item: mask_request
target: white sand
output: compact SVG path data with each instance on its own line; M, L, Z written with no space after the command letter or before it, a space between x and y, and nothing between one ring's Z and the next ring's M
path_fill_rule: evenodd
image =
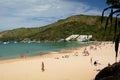
M115 53L113 44L106 44L105 47L102 43L101 48L101 49L97 47L97 50L89 50L90 46L87 46L87 50L89 51L90 55L88 56L83 56L83 54L82 53L85 48L80 48L73 50L67 52L66 50L65 53L55 54L57 53L51 54L50 54L40 57L39 56L31 58L22 59L10 60L4 61L0 61L0 80L93 80L95 76L95 75L99 72L95 70L101 69L108 65L108 63L112 63L111 64L115 62ZM92 65L90 62L90 58L92 57L93 62L96 60L100 63L100 65L94 66L92 62ZM45 66L45 70L43 73L41 70L41 64L43 60ZM64 55L69 55L69 58L62 58L62 56L66 56ZM73 55L76 53L79 55L77 56ZM120 60L120 57L119 58Z

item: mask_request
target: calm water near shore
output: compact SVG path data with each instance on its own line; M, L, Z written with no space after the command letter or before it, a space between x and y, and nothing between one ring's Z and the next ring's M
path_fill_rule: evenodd
M83 42L43 42L37 43L39 42L25 43L20 42L18 43L10 43L6 44L0 43L0 60L10 59L15 58L19 58L21 54L22 55L29 56L34 56L39 55L44 53L45 54L51 52L57 52L63 49L73 48L83 46L85 46L91 43Z

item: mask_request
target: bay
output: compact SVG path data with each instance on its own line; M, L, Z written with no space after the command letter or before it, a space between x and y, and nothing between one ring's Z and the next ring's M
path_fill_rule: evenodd
M35 42L27 43L20 42L16 43L8 43L6 44L0 43L0 60L11 59L18 58L21 56L19 55L24 55L29 57L30 56L34 56L42 54L44 54L52 52L58 52L63 49L67 49L72 48L85 46L90 44L91 43L83 42Z

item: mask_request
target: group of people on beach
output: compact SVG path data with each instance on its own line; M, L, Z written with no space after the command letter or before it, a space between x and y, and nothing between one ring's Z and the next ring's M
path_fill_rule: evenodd
M86 48L85 48L83 52L82 51L83 56L89 56L89 53Z
M101 64L98 60L94 60L93 62L93 57L90 57L90 63L94 65L95 66L101 65ZM101 50L101 45L103 44L99 43L97 46L97 44L89 47L91 48L88 49L93 50L97 50L97 48L100 48ZM83 53L82 51L83 56L89 56L90 54L87 49L88 48L84 48ZM45 66L43 60L41 66L41 71L44 72L45 70ZM69 58L69 55L65 55L63 56L61 57L63 58ZM79 54L77 51L75 54L74 52L74 56L78 56ZM59 57L57 57L54 59L59 59ZM110 66L110 63L108 63L108 66ZM105 44L104 43L104 45L105 45Z

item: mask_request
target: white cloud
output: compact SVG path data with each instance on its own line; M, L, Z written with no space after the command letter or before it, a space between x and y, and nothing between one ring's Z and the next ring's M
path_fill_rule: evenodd
M93 15L91 14L100 15L100 10L94 8L90 6L83 3L72 2L61 0L0 0L0 11L1 9L0 16L1 19L0 24L0 30L7 29L11 29L21 27L36 27L46 25L54 22L62 18L65 18L72 15L79 14L86 14Z

